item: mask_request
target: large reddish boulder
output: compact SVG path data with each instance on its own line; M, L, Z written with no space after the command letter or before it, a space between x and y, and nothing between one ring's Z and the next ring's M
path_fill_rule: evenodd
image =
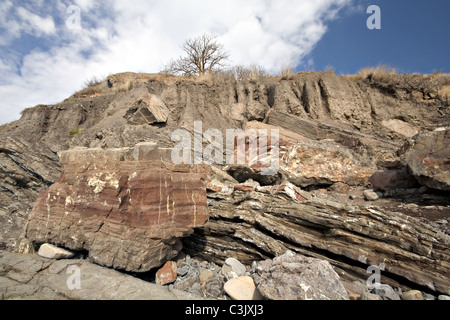
M206 200L206 190L203 174L194 167L179 167L158 160L159 149L153 144L141 144L133 148L109 149L76 149L59 153L62 173L60 179L47 190L41 193L30 215L26 233L26 237L39 243L49 242L75 250L88 250L90 259L105 266L131 271L146 271L159 266L177 255L181 248L180 238L190 235L196 227L204 226L209 217Z

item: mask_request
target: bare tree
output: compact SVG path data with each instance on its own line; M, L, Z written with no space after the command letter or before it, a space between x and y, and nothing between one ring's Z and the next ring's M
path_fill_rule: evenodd
M186 76L203 75L218 69L224 66L224 61L228 59L229 55L224 49L222 45L217 42L215 37L208 35L203 35L199 37L186 40L181 47L187 56L172 61L163 68L162 72L166 72L174 74L180 74Z

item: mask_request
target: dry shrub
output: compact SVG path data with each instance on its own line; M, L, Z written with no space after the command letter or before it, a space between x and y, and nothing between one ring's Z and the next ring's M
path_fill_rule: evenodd
M296 73L292 70L294 69L292 63L287 63L282 66L280 73L281 80L292 80L295 74Z
M228 82L233 81L235 80L235 76L232 70L230 69L223 69L225 70L216 71L212 73L212 78L213 82Z
M268 76L268 72L262 66L258 65L251 65L250 67L251 71L250 78L254 80L255 80L266 77Z
M84 88L86 88L99 85L100 84L104 81L105 77L101 76L93 76L89 79L85 80L83 84Z
M347 77L356 80L363 80L367 81L372 85L381 89L385 92L392 95L396 95L399 90L404 92L413 98L417 94L421 95L423 100L435 101L445 106L449 106L449 101L447 93L447 89L450 84L450 75L439 72L427 75L428 74L411 73L399 74L396 69L385 65L380 65L376 67L369 67L359 70L357 74L348 76Z
M234 76L235 80L257 80L268 76L268 74L266 70L262 66L254 64L253 64L249 66L237 65L231 68L230 71Z
M74 94L73 96L77 98L86 97L90 97L95 96L101 94L105 91L106 87L104 77L100 77L94 76L93 77L84 81L82 89Z
M329 64L325 66L324 71L327 72L331 72L335 73L335 69L334 66L333 66Z
M207 72L206 74L202 74L194 77L195 81L195 82L206 83L211 83L213 79L213 72Z
M268 72L261 66L253 64L249 66L237 65L222 69L213 70L204 74L191 76L187 75L175 75L169 72L160 72L158 75L162 77L180 80L185 80L203 83L225 82L237 80L258 80L269 76Z
M396 69L386 65L380 65L376 67L369 67L363 68L358 71L357 76L362 79L365 79L377 81L381 81L388 80L393 78L397 75L397 71Z
M417 91L421 93L424 100L437 100L445 106L449 106L449 99L447 89L450 84L450 75L441 73L434 73L430 75L414 74L407 74L403 75L404 86L406 90L410 92Z
M127 72L118 74L110 75L107 77L93 77L85 81L84 81L82 89L74 94L73 97L78 98L91 97L107 93L111 93L118 92L122 93L130 91L140 84L155 81L163 81L174 77L170 75L160 74L136 73Z

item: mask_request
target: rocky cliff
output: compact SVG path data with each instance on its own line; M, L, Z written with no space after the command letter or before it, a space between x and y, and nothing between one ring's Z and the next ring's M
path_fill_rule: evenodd
M183 238L184 251L216 261L232 256L248 263L281 254L289 249L302 254L327 260L346 278L367 278L366 268L371 265L379 265L387 282L408 288L416 286L431 291L449 294L448 216L449 156L449 123L448 102L441 93L448 91L449 82L441 81L430 91L419 84L429 82L438 76L423 76L421 82L412 85L408 75L398 75L394 80L340 76L331 73L299 73L288 80L272 77L237 81L225 78L189 79L160 75L118 74L53 106L41 105L25 110L20 120L0 127L0 242L3 249L20 251L22 242L17 240L25 236L37 243L51 242L77 250L87 250L93 260L104 265L126 270L143 271L161 264L181 249L178 239ZM227 129L278 129L280 134L279 170L272 176L261 175L257 162L230 166L205 165L195 168L176 168L167 156L175 145L170 136L176 129L185 129L194 137L194 121L202 121L202 130L216 129L225 136ZM144 159L153 155L135 146L154 142L162 152L157 158ZM172 206L177 213L167 217L171 209L166 199L177 199ZM202 203L199 217L193 212L194 203ZM367 197L366 189L373 189L374 198ZM164 228L154 221L162 215ZM97 152L102 161L95 160L91 152ZM163 199L165 205L163 214L154 208L162 208ZM159 235L163 230L171 230L166 236Z

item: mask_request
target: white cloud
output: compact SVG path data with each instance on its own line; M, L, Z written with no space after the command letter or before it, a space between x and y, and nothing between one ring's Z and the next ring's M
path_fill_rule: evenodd
M282 65L290 61L299 66L326 31L327 19L334 18L340 9L349 4L354 0L280 0L276 1L262 0L229 0L220 2L204 0L133 1L131 5L129 0L98 1L74 0L51 0L51 6L43 5L41 0L30 0L20 7L14 7L10 0L0 3L0 28L4 28L6 32L0 36L0 89L0 124L16 119L23 108L42 103L47 104L57 103L75 92L85 80L93 76L127 71L142 72L158 72L163 64L181 54L179 45L184 39L204 33L217 35L231 55L231 64L259 64L275 74ZM42 48L21 53L20 59L8 55L15 50L7 47L12 39L21 39L23 31L43 41ZM65 9L72 4L78 5L81 10L82 30L69 30L64 23L67 16ZM19 61L19 72L13 62Z
M75 0L74 3L75 5L79 6L81 10L87 11L91 10L95 5L95 2L97 1L87 0Z
M53 19L49 16L45 18L40 17L40 16L33 13L22 7L18 7L16 10L17 14L22 20L22 29L28 33L33 34L37 36L41 36L43 34L49 35L55 33L55 25Z
M5 46L9 44L11 40L19 36L21 28L19 21L15 20L9 18L11 14L13 8L13 3L8 0L0 3L0 29L4 29L4 32L0 32L0 46Z

